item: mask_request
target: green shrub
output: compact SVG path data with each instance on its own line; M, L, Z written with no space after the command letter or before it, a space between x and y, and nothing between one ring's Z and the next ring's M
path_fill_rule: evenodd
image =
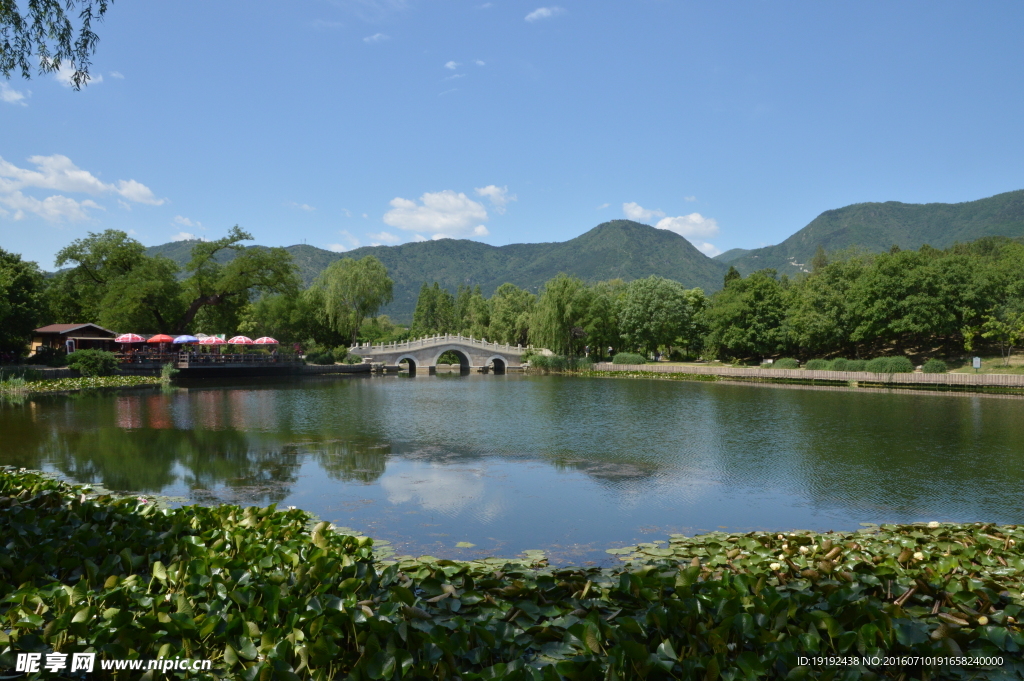
M332 351L328 350L320 353L313 353L306 356L307 363L319 365L331 365L335 363L335 359Z
M777 360L773 363L772 368L781 369L799 369L800 367L798 360L791 358L782 358Z
M856 360L847 360L846 371L855 372L861 372L866 371L867 360L858 359Z
M911 373L915 370L912 363L907 357L901 356L896 357L880 357L871 360L866 363L866 371L878 373Z
M165 363L161 369L161 383L165 384L169 384L175 375L181 372L171 363Z
M614 364L624 364L635 365L646 364L647 362L646 358L636 353L624 352L620 352L613 357L612 362Z
M829 362L829 370L836 371L849 371L848 367L850 360L843 358L835 358Z
M333 349L332 354L334 361L336 362L353 363L346 361L349 356L349 349L345 346L339 346ZM361 358L357 358L357 363L361 362Z
M42 347L33 355L26 360L31 364L42 365L53 367L63 367L67 365L67 354L62 350L46 347Z
M948 370L947 364L941 360L932 358L925 362L922 367L923 373L946 373Z
M567 358L566 363L567 369L572 370L588 370L592 368L594 361L590 356L581 356L579 357L573 357Z
M831 370L831 364L829 361L822 359L814 359L807 361L804 368L808 370Z
M348 365L361 364L363 361L362 357L355 355L349 354L343 359L343 363Z
M100 350L79 350L67 356L67 367L78 370L83 376L90 377L111 375L116 371L118 362L114 354Z

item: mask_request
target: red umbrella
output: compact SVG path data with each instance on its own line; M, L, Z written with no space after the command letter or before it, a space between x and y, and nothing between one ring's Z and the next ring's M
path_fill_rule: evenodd
M215 336L208 336L208 337L200 339L199 344L202 345L220 345L227 344L227 341Z
M151 343L170 343L174 340L171 336L164 334L158 334L149 338L146 342Z
M262 345L268 345L272 344L276 345L280 342L270 337L261 337L252 342L253 344Z
M252 339L244 336L236 336L226 341L230 344L237 345L248 345L253 344Z
M133 344L146 342L145 338L137 334L127 333L119 336L114 339L114 343Z

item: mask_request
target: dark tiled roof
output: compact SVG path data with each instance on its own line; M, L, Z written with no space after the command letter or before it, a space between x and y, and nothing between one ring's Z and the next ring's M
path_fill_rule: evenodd
M102 332L114 335L114 332L108 330L95 324L88 323L80 324L52 324L34 330L35 333L51 333L64 334L84 328L91 327Z

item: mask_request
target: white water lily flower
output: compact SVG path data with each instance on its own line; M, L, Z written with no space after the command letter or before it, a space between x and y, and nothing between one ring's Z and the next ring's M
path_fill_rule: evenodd
M787 543L783 543L782 548L783 550L787 550L789 548L789 544Z
M804 554L810 553L809 552L809 548L806 546L800 546L799 551L799 553Z
M914 559L919 561L924 560L925 556L924 553L919 551L914 553L913 556Z
M933 529L940 527L940 523L936 521L932 521L927 524L928 528Z
M781 567L782 566L778 563L771 563L769 567L773 571L778 571Z
M778 558L780 561L784 561L786 558L785 554L779 554Z

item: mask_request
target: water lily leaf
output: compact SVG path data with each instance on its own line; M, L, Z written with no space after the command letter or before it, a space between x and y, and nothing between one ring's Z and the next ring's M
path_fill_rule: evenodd
M470 542L463 541L456 543L456 548L472 548L476 546L476 545Z
M381 679L390 678L394 673L396 666L396 659L394 655L387 651L382 650L376 652L367 664L366 672L370 679Z

